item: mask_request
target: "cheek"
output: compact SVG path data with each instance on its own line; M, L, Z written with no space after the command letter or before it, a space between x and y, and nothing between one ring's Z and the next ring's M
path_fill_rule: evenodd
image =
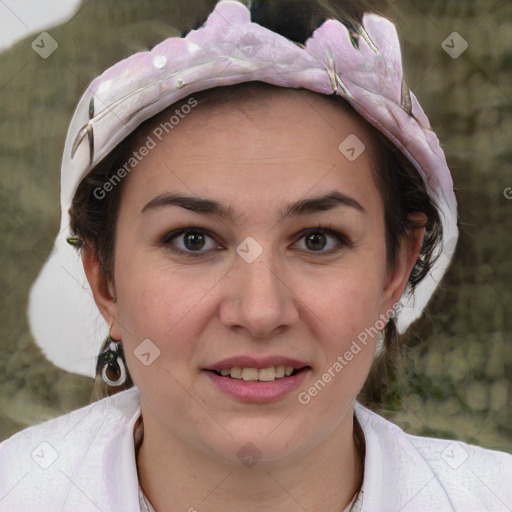
M300 403L312 409L316 418L323 418L327 424L335 420L341 409L348 407L350 403L359 393L365 382L374 360L378 335L374 327L378 316L379 302L378 290L367 282L358 283L348 279L339 285L326 289L321 304L316 305L322 313L324 327L316 334L319 364L311 381L298 397ZM337 404L338 408L333 408L333 404Z
M116 275L119 321L123 328L126 342L134 346L147 337L160 347L171 348L173 353L191 351L193 347L193 337L200 328L201 322L202 300L208 293L219 278L216 272L200 272L197 267L191 266L187 267L174 265L163 259L153 261L145 252L132 250L127 257L120 256L116 264Z
M333 331L331 335L333 339L345 339L357 336L361 331L375 323L379 317L383 292L383 286L385 275L385 263L379 254L372 250L358 252L346 260L344 265L325 275L315 283L311 280L310 284L315 290L315 304L312 305L326 321Z
M170 328L174 320L183 316L188 306L188 300L187 293L191 290L183 287L173 279L168 278L164 274L153 271L146 265L137 265L136 259L132 258L126 265L120 264L116 272L116 278L118 297L118 312L120 321L126 328L127 334L149 337L158 335L165 327Z
M162 273L148 267L147 261L142 265L136 265L137 258L132 253L130 262L121 263L116 271L116 277L118 284L118 316L122 331L126 360L131 376L141 390L153 393L159 390L165 394L171 390L176 394L181 390L176 386L174 378L181 382L186 380L189 368L189 364L192 360L195 348L194 340L198 335L197 326L199 322L193 313L197 294L193 286L185 286L181 281L177 282L176 273ZM177 364L179 360L185 364ZM171 372L173 379L167 371Z
M357 360L363 364L362 359L372 358L376 340L376 331L372 329L378 319L380 302L379 290L369 281L351 281L343 281L341 285L333 286L330 290L326 290L322 300L323 304L319 310L323 312L322 316L329 328L325 331L328 335L323 337L326 354L329 360L325 362L329 366L336 360L337 356L351 350L358 353ZM352 347L353 343L359 341L360 350Z
M383 288L382 285L385 274L385 262L373 251L367 251L364 256L360 254L337 272L319 281L315 286L315 301L310 304L321 320L318 331L314 335L322 344L322 361L320 373L331 372L324 378L333 384L328 385L330 393L347 395L356 394L363 385L375 356L376 345L381 324L377 324L381 310Z

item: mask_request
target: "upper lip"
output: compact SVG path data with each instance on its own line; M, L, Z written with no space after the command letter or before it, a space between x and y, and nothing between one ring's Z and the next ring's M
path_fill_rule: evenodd
M269 356L258 358L250 356L241 355L223 359L203 369L208 370L220 371L223 369L230 369L236 367L262 369L282 365L298 369L309 365L302 361L284 356Z

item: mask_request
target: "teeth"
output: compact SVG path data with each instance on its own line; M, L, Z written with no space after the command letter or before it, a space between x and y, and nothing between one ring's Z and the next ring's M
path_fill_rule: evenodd
M280 365L280 366L264 368L265 369L248 368L234 367L230 369L222 369L219 373L223 376L229 376L232 378L247 381L271 381L291 375L296 368L288 367L284 365Z
M269 368L261 369L257 372L258 374L258 379L261 381L271 381L275 380L276 376L275 370L274 366Z
M235 367L230 370L231 377L233 378L240 379L242 378L242 369L239 367Z
M253 381L258 380L259 373L258 369L252 368L245 368L242 370L242 374L241 376L243 381Z
M285 373L286 367L283 365L279 366L278 365L275 369L275 374L276 378L281 378L285 376Z

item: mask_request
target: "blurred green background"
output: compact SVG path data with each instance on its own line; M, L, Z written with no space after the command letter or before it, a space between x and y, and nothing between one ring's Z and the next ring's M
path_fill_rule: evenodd
M512 2L505 0L399 0L382 9L396 21L403 44L403 56L407 80L429 116L445 150L454 178L461 219L461 236L453 264L425 314L406 335L409 353L403 361L408 383L391 388L381 404L372 407L411 433L457 439L512 453L512 200L505 197L507 188L512 186ZM132 1L87 0L69 22L47 30L60 46L48 59L42 59L30 46L37 33L0 54L0 233L2 250L0 280L0 441L24 428L90 403L93 380L66 373L45 360L31 338L25 311L29 289L48 255L59 228L59 168L67 126L79 98L91 80L116 61L138 51L144 51L185 27L192 28L210 12L216 1L187 0ZM468 41L468 49L455 60L440 45L454 31ZM69 344L72 351L73 333L69 332Z

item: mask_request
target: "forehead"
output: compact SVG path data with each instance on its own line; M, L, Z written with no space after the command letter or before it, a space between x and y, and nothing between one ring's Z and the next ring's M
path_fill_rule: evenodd
M196 123L221 129L223 122L227 123L234 122L237 116L240 125L240 115L252 122L255 128L268 129L278 126L283 126L294 131L299 128L301 132L306 134L316 130L322 125L322 134L325 138L327 131L336 140L344 132L343 127L349 124L364 134L368 140L372 139L368 124L346 101L338 96L328 96L305 89L297 89L285 88L262 82L248 82L231 86L214 88L193 94L154 117L141 131L142 135L162 125L167 124L172 116L178 122L181 129L175 130L177 124L173 125L170 131L183 131L189 129L186 135L190 137L194 132L201 132ZM171 114L177 114L184 111L179 120ZM299 125L292 125L292 121L298 121ZM193 109L185 106L194 103Z
M275 199L289 191L296 191L295 195L316 187L330 188L342 184L353 192L358 188L363 191L372 185L373 149L374 141L365 121L348 106L331 98L303 89L287 89L258 83L236 88L226 87L216 91L206 91L182 101L158 115L139 129L135 149L151 139L153 148L137 166L137 172L130 174L127 193L143 192L142 187L154 195L166 188L185 190L203 195L207 189L222 194L253 195ZM184 104L193 105L193 108L181 109Z
M375 141L368 123L350 107L346 101L337 96L328 96L304 89L284 88L261 82L248 82L232 86L215 88L193 94L162 112L139 128L136 145L142 144L148 135L153 136L158 146L191 146L195 148L194 154L198 154L202 148L209 146L212 151L221 146L232 145L235 152L248 156L252 150L263 157L287 148L293 153L307 153L309 157L329 158L338 157L337 153L346 149L342 144L348 136L356 143L358 151L364 146L370 156L374 154Z

